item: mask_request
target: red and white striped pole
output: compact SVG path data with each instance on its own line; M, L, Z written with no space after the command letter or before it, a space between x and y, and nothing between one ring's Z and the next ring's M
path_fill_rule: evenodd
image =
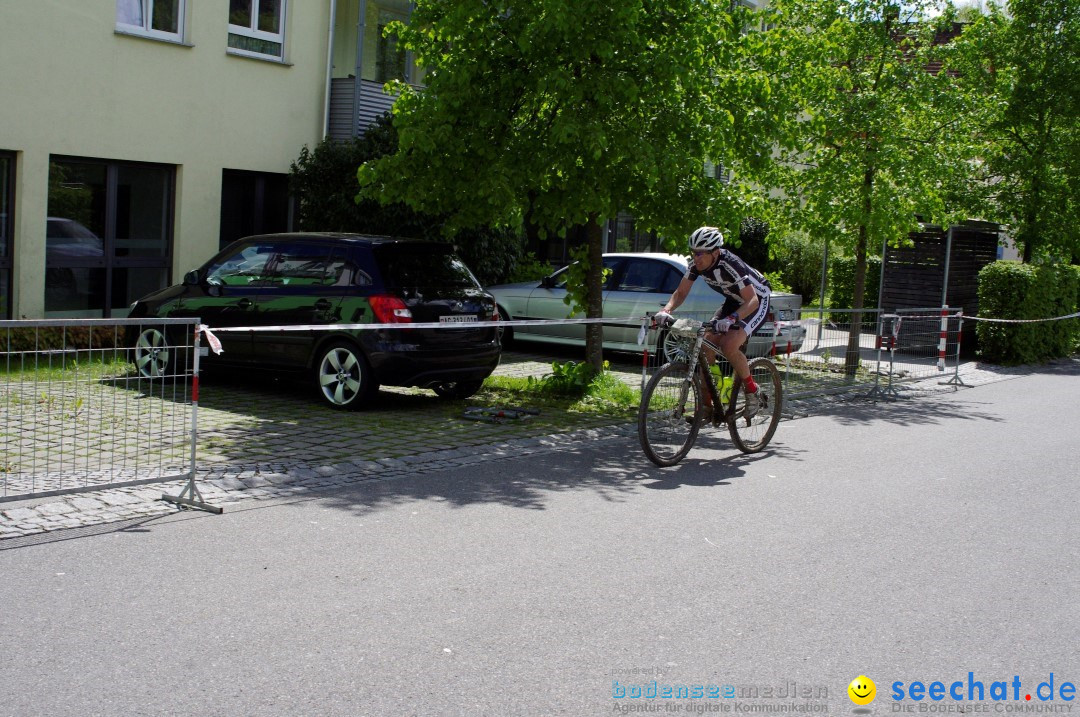
M944 372L945 368L947 339L948 309L948 305L943 305L941 312L941 322L939 338L939 355L937 365L939 372Z

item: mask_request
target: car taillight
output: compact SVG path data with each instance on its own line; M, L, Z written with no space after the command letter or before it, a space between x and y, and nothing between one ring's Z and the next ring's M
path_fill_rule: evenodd
M501 317L499 312L497 308L495 308L491 317L492 322L493 321L500 321Z
M774 323L775 321L775 317L773 312L769 311L766 316L765 321L766 322L770 323Z
M376 295L369 298L377 323L412 323L412 313L400 298L388 295Z

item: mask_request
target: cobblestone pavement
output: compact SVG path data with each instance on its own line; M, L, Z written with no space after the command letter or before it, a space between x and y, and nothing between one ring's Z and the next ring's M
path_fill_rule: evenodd
M542 415L526 420L487 424L461 419L466 402L438 400L431 392L417 389L383 389L372 409L354 413L328 410L316 402L305 387L267 379L232 383L222 380L207 382L200 397L197 485L207 503L227 509L241 501L279 499L314 494L365 481L387 481L430 471L459 468L477 463L551 451L583 441L630 438L636 430L631 420L583 414ZM97 491L0 503L0 548L15 547L38 534L174 514L183 509L160 499L162 494L177 495L186 487L186 479L122 487L105 487ZM550 372L552 357L507 351L497 374L539 377ZM1002 368L971 363L962 365L959 375L966 387L1025 375L1041 367ZM944 383L951 374L918 382L899 384L894 399L959 390ZM641 368L633 357L611 357L613 370L634 387L641 384ZM1079 361L1069 358L1045 370L1076 370ZM845 400L832 395L827 401Z

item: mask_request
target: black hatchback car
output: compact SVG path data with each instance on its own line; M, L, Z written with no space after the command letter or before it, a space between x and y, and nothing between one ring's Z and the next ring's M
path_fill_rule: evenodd
M308 372L319 397L334 408L359 409L381 385L428 387L442 397L465 398L475 393L500 362L496 304L449 245L405 239L348 234L298 233L247 237L231 244L199 269L187 273L182 284L154 292L132 304L130 318L197 317L210 328L251 327L250 331L218 333L224 353L205 357L204 367L226 366ZM169 342L159 329L147 325L133 339L136 365L143 376L161 376L168 370ZM318 329L325 324L402 324L402 329ZM453 327L460 322L491 321L491 327ZM409 328L410 323L440 323L448 328ZM301 330L258 330L283 325L312 327Z

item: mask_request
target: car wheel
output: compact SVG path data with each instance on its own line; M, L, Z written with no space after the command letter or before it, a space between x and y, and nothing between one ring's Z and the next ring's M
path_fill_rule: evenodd
M431 388L439 397L447 399L462 399L470 397L479 391L483 384L483 380L479 381L444 382L433 385Z
M674 363L686 360L685 349L670 330L663 330L658 338L659 353L663 363Z
M512 327L506 326L501 326L496 331L502 347L509 347L513 342L513 335L514 333ZM509 315L501 306L498 310L500 322L509 321Z
M171 349L165 336L161 331L155 328L147 328L140 333L134 344L134 359L135 365L140 375L147 378L159 378L165 375L169 367L171 356Z
M318 394L327 404L336 409L353 410L361 408L365 403L378 389L373 373L362 354L354 344L342 341L329 344L320 351L315 367L315 377Z

